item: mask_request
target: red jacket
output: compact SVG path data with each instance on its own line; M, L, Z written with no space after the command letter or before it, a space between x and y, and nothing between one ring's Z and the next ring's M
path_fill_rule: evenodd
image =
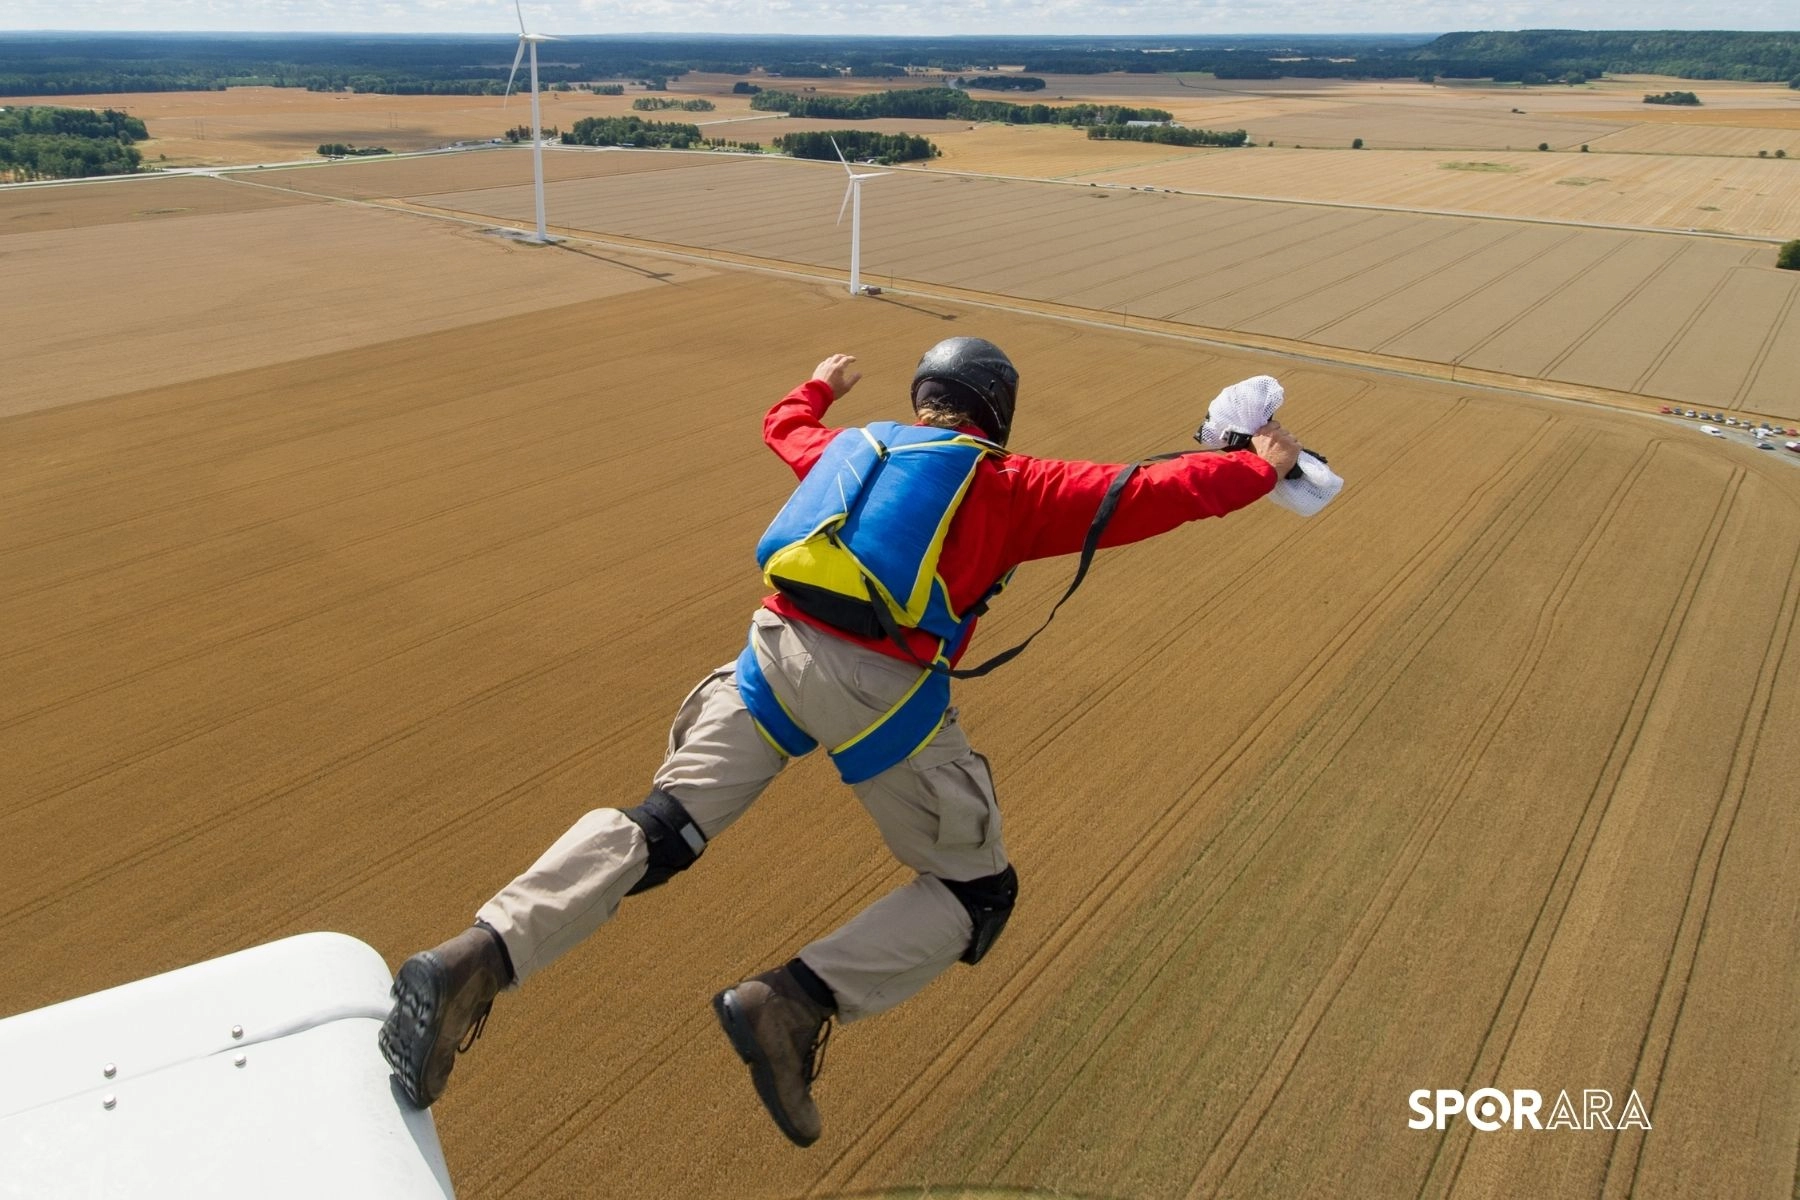
M979 600L996 581L1022 562L1080 552L1102 498L1123 464L1041 459L1013 453L983 460L948 530L938 567L955 611L962 612ZM1099 544L1106 548L1157 536L1195 519L1227 515L1270 493L1278 480L1273 468L1257 454L1249 451L1193 454L1140 467L1128 483ZM825 382L809 379L777 403L764 418L764 441L803 479L839 430L826 427L821 419L835 398ZM895 658L907 658L891 640L862 638L811 619L778 593L765 599L765 606L785 618L805 622ZM920 631L908 631L916 656L929 660L937 640ZM973 627L950 657L957 660L973 637ZM963 431L984 437L977 426Z

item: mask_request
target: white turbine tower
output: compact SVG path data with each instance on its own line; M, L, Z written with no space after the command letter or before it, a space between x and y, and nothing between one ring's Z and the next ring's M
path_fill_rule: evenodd
M515 0L515 10L518 16L520 30L518 47L509 77L503 104L509 99L513 81L528 45L530 49L531 98L536 229L535 242L542 244L550 240L546 232L541 130L539 100L537 44L545 41L558 40L551 36L527 32L519 0Z
M831 142L848 176L847 190L836 223L841 225L845 206L850 207L852 214L852 235L849 282L849 291L854 296L862 291L859 281L861 186L865 180L882 176L892 172L870 172L859 174L853 171L832 137Z

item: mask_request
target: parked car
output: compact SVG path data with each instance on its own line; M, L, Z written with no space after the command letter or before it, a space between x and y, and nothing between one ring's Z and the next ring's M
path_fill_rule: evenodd
M1694 410L1689 409L1685 411L1685 416L1689 418L1695 418L1697 414Z
M1700 427L1702 432L1710 436L1722 438L1726 436L1719 428L1709 425L1703 425Z
M1756 444L1756 448L1763 450L1771 450L1775 448L1773 444L1767 441L1759 440Z
M1800 453L1800 441L1790 441L1784 444L1786 449L1796 453Z

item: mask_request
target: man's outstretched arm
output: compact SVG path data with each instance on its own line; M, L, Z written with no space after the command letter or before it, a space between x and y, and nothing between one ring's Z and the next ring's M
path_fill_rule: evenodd
M849 391L862 376L854 369L855 357L835 353L820 363L810 379L792 391L768 411L764 423L764 441L803 479L837 432L823 425L823 417L831 403Z
M1283 430L1273 424L1258 432L1253 450L1218 453L1196 453L1139 467L1121 493L1117 508L1100 541L1102 547L1124 545L1164 533L1192 520L1226 515L1267 495L1294 461L1299 445ZM1068 460L1026 460L1021 467L1021 493L1030 516L1016 525L1024 540L1016 549L1020 561L1080 552L1100 502L1123 466Z

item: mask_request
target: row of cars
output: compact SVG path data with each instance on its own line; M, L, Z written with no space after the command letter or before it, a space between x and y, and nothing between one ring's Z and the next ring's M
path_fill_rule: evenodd
M1758 449L1772 450L1776 447L1771 439L1785 435L1791 439L1800 438L1800 428L1788 428L1772 425L1763 420L1739 419L1725 414L1683 409L1664 405L1659 410L1662 414L1722 423L1726 426L1739 428L1752 437ZM1722 438L1726 436L1724 430L1713 424L1702 424L1701 431L1709 435ZM1788 451L1800 454L1800 440L1787 440L1783 444Z

